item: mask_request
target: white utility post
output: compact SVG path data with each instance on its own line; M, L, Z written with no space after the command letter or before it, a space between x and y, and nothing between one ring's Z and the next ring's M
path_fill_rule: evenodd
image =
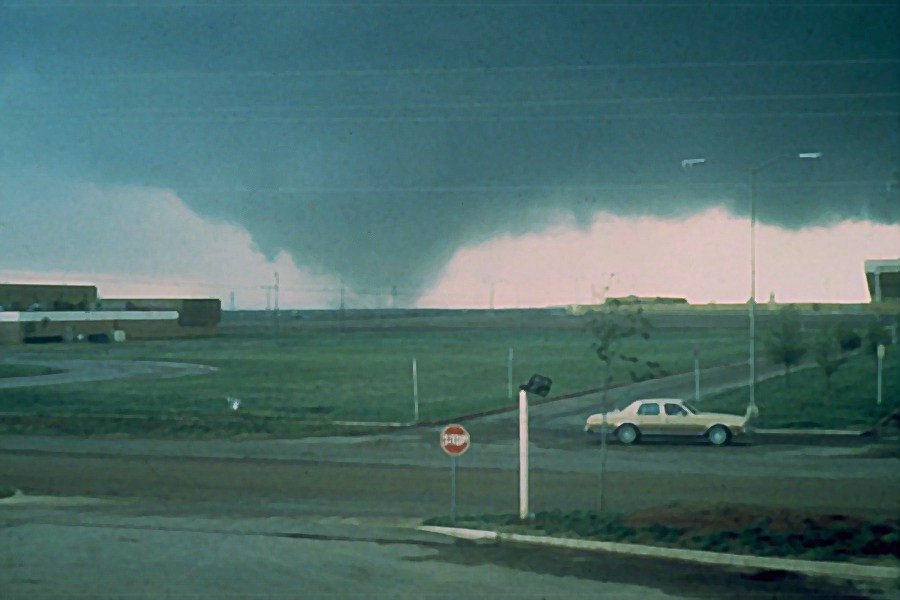
M885 346L880 343L877 347L877 405L882 405L882 395L883 383L882 385L883 360L885 353Z
M529 515L528 464L528 449L529 441L527 393L523 388L519 392L519 432L520 444L519 467L519 485L520 507L519 516L521 520L526 520Z
M417 369L417 362L415 356L412 360L412 368L413 390L414 412L414 423L419 423L419 399L418 392Z

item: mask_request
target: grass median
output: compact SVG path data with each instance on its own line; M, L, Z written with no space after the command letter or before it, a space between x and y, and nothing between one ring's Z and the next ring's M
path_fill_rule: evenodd
M628 514L601 514L590 511L551 511L538 513L527 522L520 521L517 515L496 515L462 516L453 521L447 516L425 520L426 525L449 526L514 533L626 543L739 554L830 561L849 561L878 564L897 565L900 558L900 519L869 520L838 514L820 514L784 509L767 509L759 507L735 505L720 505L702 508L691 508L672 505Z
M0 363L0 379L9 378L39 376L60 373L60 370L49 367L36 365L18 364L8 364Z
M795 428L868 430L886 415L900 407L900 347L890 346L884 358L882 378L882 404L877 405L877 363L873 356L866 354L849 355L847 362L833 375L830 389L826 388L825 378L820 367L812 366L792 373L790 377L778 376L758 383L756 397L760 413L754 425L759 428ZM748 400L748 392L746 387L704 397L697 407L703 410L736 413L744 413Z

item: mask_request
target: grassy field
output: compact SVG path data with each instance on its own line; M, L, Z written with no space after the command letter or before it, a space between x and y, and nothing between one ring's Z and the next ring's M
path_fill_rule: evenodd
M662 507L626 515L604 514L588 511L561 512L555 511L542 512L526 523L520 522L517 515L489 515L460 517L453 522L447 517L429 519L425 524L460 527L516 533L619 542L740 554L799 558L809 560L879 562L894 565L900 557L900 522L896 519L873 521L835 514L823 515L783 509L765 509L758 507L721 505L704 508Z
M7 431L63 431L71 433L214 434L232 435L242 433L294 435L335 431L323 424L332 421L409 422L413 417L411 360L417 358L421 421L434 421L514 404L507 396L507 348L514 348L514 386L526 380L535 371L554 379L553 396L596 387L600 379L600 363L591 350L592 338L583 328L584 320L570 318L538 325L526 318L486 321L418 320L413 325L341 328L334 326L284 326L276 340L267 326L225 326L216 338L100 345L51 345L27 348L30 355L42 358L101 358L106 359L184 361L215 366L220 370L211 375L164 380L143 379L7 390L0 397L0 412L20 415L1 419ZM746 347L741 331L709 329L661 329L648 341L635 342L631 351L658 362L664 371L677 372L692 369L692 347L701 346L706 364L723 364L742 360ZM231 411L227 398L241 399L240 411ZM631 380L625 369L614 374L618 381Z
M197 362L219 368L215 374L171 379L137 379L5 390L0 396L0 432L91 434L118 433L155 436L195 436L271 435L288 437L360 431L359 425L335 425L337 421L403 423L413 420L411 360L417 358L421 422L432 422L515 405L507 395L507 348L514 348L513 388L537 371L554 379L552 397L598 387L601 377L600 362L592 352L593 339L585 327L588 319L541 312L491 315L486 312L410 318L338 320L283 320L276 337L271 322L258 319L226 322L214 338L107 344L60 344L15 348L6 352L45 359L64 358ZM762 382L757 395L761 411L758 427L869 427L900 399L900 356L891 348L885 362L885 405L875 407L874 361L869 357L855 356L834 375L832 401L822 397L823 379L816 367L795 373L790 389L781 378ZM658 362L662 373L684 372L693 369L692 349L700 348L703 367L746 360L746 332L739 317L726 328L697 319L691 324L670 323L653 331L650 341L635 340L623 352ZM746 389L704 398L701 408L744 413ZM613 373L617 383L632 380L626 368ZM240 410L231 410L232 399L240 399Z
M761 413L755 425L760 428L781 428L869 429L883 416L900 407L900 347L888 347L883 364L883 402L881 406L876 405L876 362L873 356L865 354L853 355L833 376L830 395L825 392L825 378L820 367L813 366L791 374L790 382L783 376L760 382L757 389L757 402ZM746 409L747 389L738 389L704 398L699 408L706 410L741 413Z

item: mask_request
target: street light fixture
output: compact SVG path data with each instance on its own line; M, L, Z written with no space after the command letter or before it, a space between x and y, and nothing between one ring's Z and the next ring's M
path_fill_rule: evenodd
M755 416L759 414L755 396L757 383L756 368L756 245L755 240L756 218L756 177L764 169L775 163L789 158L806 159L818 159L822 157L822 152L803 152L795 155L779 155L749 169L749 199L750 221L750 252L751 274L751 293L748 307L749 317L749 359L750 373L749 377L750 397L747 410L748 415ZM697 166L706 164L706 158L692 158L681 161L682 168L687 169Z

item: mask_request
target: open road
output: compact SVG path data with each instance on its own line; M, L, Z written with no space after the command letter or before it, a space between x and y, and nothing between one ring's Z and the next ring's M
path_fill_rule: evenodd
M447 513L449 506L449 462L438 446L438 427L420 427L369 436L291 440L171 440L0 436L0 482L24 490L29 496L0 502L0 586L4 598L95 597L128 597L455 598L827 598L896 597L896 590L779 575L719 571L677 563L574 552L454 542L410 529L420 518ZM609 509L623 511L678 502L689 504L732 502L874 516L895 516L900 496L900 460L861 457L864 441L858 438L818 439L771 437L718 449L695 443L650 443L627 448L611 443L608 466ZM586 397L532 407L532 509L595 507L599 466L597 441L580 431L586 415L596 410L597 398ZM517 457L515 412L465 420L473 446L459 461L459 512L517 512ZM693 381L689 375L615 389L611 400L619 406L638 396L691 396ZM746 369L736 365L703 373L707 387L737 385L746 379Z

